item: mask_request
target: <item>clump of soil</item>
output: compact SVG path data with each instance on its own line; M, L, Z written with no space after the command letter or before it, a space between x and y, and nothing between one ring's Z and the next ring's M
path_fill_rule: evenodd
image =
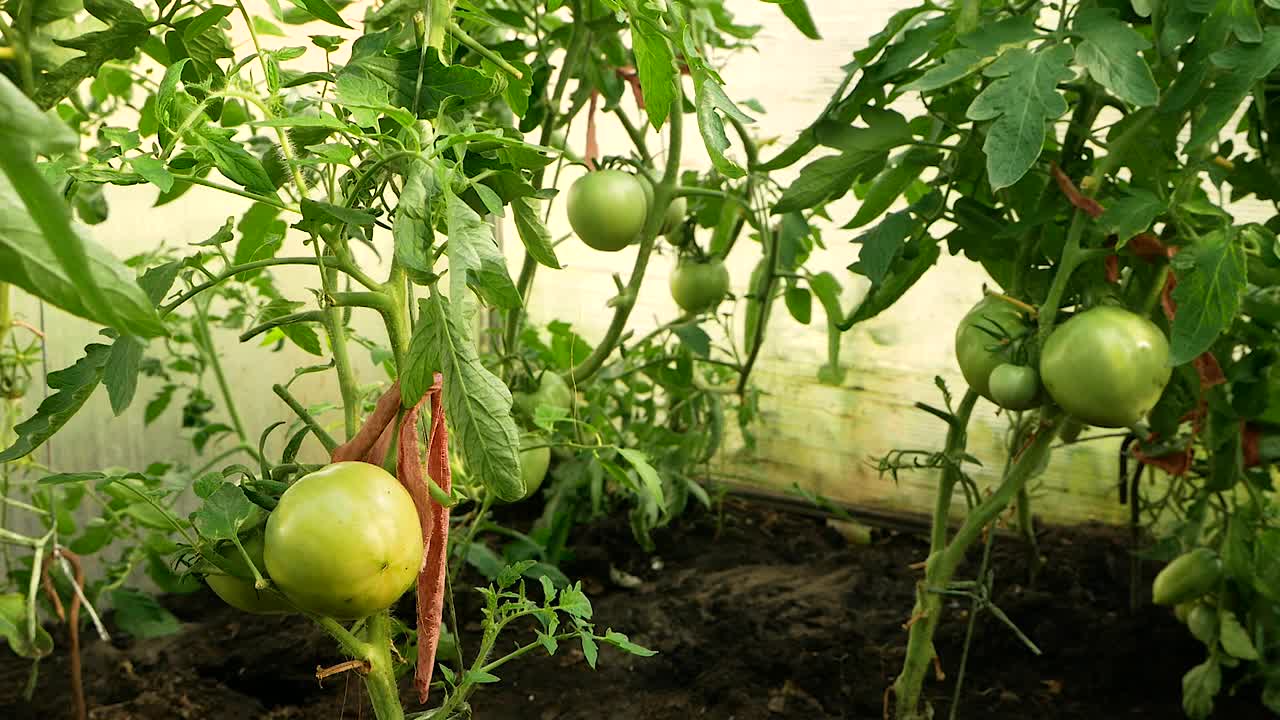
M731 499L721 513L696 513L656 535L657 552L647 555L636 546L624 521L606 521L581 530L565 573L585 582L600 630L610 626L660 654L641 659L603 647L597 672L590 670L576 644L563 643L557 656L532 655L499 670L502 682L473 696L474 716L488 720L689 720L774 720L824 718L871 720L882 717L883 695L901 665L913 592L927 544L915 535L885 534L870 545L851 545L822 521ZM1007 628L983 614L971 653L958 717L991 720L1180 719L1180 680L1185 671L1203 659L1204 650L1166 611L1148 608L1132 616L1128 610L1129 552L1122 531L1099 527L1077 527L1043 532L1040 551L1049 560L1030 585L1025 545L1004 538L995 545L996 603L1044 652L1037 657ZM186 624L180 636L106 644L84 633L84 676L91 717L102 720L196 718L203 720L258 718L313 720L372 717L357 679L346 674L317 684L315 669L342 660L329 639L302 618L247 616L224 606L209 593L165 598L166 605ZM59 654L41 663L39 689L31 705L19 700L28 664L11 656L0 659L0 717L23 720L71 717L66 655ZM939 718L947 715L967 623L967 600L951 602L936 641L947 680L929 682L926 690ZM1246 687L1235 697L1221 697L1217 717L1244 720L1272 717L1257 702L1257 689ZM611 579L611 568L641 579L638 586L623 589ZM477 598L459 595L461 616L477 618ZM464 648L475 648L475 626L464 627ZM406 677L403 698L413 707Z

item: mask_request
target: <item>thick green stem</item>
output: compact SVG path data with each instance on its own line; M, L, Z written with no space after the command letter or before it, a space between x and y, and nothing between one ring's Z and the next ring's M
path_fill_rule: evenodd
M926 673L936 654L933 644L933 638L942 614L942 591L950 584L959 565L970 547L1041 467L1047 457L1061 415L1055 410L1050 410L1043 417L1037 433L1031 443L1009 467L995 493L973 509L958 532L944 548L931 554L927 562L925 579L917 588L917 596L903 669L892 687L895 699L895 717L899 720L921 720L929 715L921 706L920 698Z
M339 307L332 307L325 311L325 326L334 360L335 370L338 376L340 392L343 400L344 428L347 440L352 439L358 430L359 391L347 346L346 327L343 309Z
M329 454L338 447L338 443L331 436L283 385L276 384L272 386L274 393L283 400L308 427Z
M614 316L604 336L588 357L572 369L568 378L571 384L583 384L596 373L616 347L622 335L631 312L635 305L658 233L664 220L665 209L671 201L678 177L682 142L682 113L677 110L670 115L670 133L666 166L663 177L654 189L654 204L647 218L640 245L630 279L614 303Z
M949 524L950 510L955 486L959 480L960 468L967 444L967 429L973 409L979 396L974 390L968 388L952 418L946 439L944 451L947 461L941 470L939 487L936 493L931 532L930 555L940 552L945 546Z
M364 659L369 663L370 667L365 679L366 688L377 720L402 720L404 715L399 696L391 654L390 616L388 611L382 611L367 619L368 654Z

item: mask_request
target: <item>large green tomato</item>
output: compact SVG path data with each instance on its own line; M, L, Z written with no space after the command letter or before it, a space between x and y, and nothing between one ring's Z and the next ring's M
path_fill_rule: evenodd
M680 307L690 313L699 313L711 310L718 306L728 293L730 279L729 274L722 261L717 259L706 262L681 261L669 279L672 296Z
M229 605L246 612L258 614L277 614L293 612L293 608L286 600L269 590L260 591L256 589L252 580L252 572L239 551L233 544L227 543L218 553L237 575L229 575L217 570L206 576L206 582L213 591ZM259 571L265 572L264 551L264 540L262 532L255 532L250 536L241 538L241 543Z
M956 329L955 348L956 358L963 376L970 387L980 395L994 402L989 383L992 372L997 366L1013 361L1006 346L1002 346L997 336L1014 337L1021 335L1027 326L1023 312L1013 304L995 296L987 296L977 303L961 321Z
M547 443L547 438L537 433L530 432L522 435L520 457L522 477L525 488L525 493L522 499L526 499L533 496L541 486L548 472L551 456L551 450Z
M573 399L573 391L561 376L553 371L546 371L541 376L537 390L532 393L513 393L513 401L515 406L531 417L535 416L537 408L542 405L568 410L572 407Z
M303 477L287 489L266 523L264 563L273 582L299 609L343 620L360 619L388 607L412 586L421 566L424 548L419 521L411 496L390 473L375 465L355 461L334 463Z
M625 248L643 232L649 205L645 190L645 181L618 170L607 169L590 172L575 181L568 191L567 206L568 219L574 231L584 243L596 250L612 252Z
M1088 424L1100 427L1130 427L1143 418L1158 401L1171 375L1168 343L1162 331L1149 320L1122 308L1111 306L1100 306L1081 313L1056 328L1042 348L1040 363L1040 375L1047 392L1068 414Z

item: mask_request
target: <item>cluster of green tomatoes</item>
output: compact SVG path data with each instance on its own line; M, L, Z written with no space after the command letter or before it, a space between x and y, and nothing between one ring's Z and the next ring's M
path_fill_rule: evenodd
M575 233L587 246L602 252L617 252L639 241L654 204L654 191L648 180L616 169L604 169L587 172L569 188L566 206L569 222ZM670 288L674 300L686 312L696 314L712 310L728 295L730 279L722 260L716 258L701 260L686 257L681 259L670 278ZM660 234L669 237L679 229L687 212L687 201L682 197L676 197L664 210Z

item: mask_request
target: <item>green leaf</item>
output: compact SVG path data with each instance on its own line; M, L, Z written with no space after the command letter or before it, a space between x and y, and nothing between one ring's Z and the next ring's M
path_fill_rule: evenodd
M323 225L342 224L368 227L374 224L376 216L370 212L303 198L300 205L304 220L313 222Z
M715 169L728 178L738 178L745 175L745 171L724 153L730 146L721 113L745 124L754 123L753 119L741 111L726 94L709 70L702 67L701 63L691 65L695 88L695 103L699 129L710 158Z
M592 669L595 669L598 657L598 647L590 631L584 628L580 633L579 638L581 642L584 658Z
M455 303L434 289L429 298L420 300L419 322L412 337L401 380L405 405L416 404L433 383L435 371L444 375L443 397L450 423L461 448L468 470L483 480L498 499L513 500L523 497L525 490L518 460L519 434L511 414L512 398L507 387L483 366L471 336L470 317Z
M1232 31L1242 43L1256 43L1262 41L1263 33L1256 13L1254 0L1226 0L1229 4L1229 14Z
M678 77L673 51L658 20L658 16L647 3L632 3L630 9L631 38L646 112L650 122L654 128L661 128L679 96Z
M210 129L196 133L200 148L207 152L213 163L224 176L251 191L274 197L276 191L275 187L259 159L239 144L219 132Z
M807 289L796 284L794 280L789 280L784 295L784 302L791 316L799 323L807 325L811 322L812 314L812 293Z
M353 58L338 75L337 88L339 98L354 105L377 109L388 104L403 108L415 109L418 118L429 119L436 117L442 103L452 97L464 104L478 102L501 92L492 79L477 68L458 64L443 65L434 51L428 52L423 59L417 49L389 54L374 53L357 57L357 47L352 47ZM372 126L377 117L375 113L367 113L357 120L361 126ZM410 125L414 118L409 115Z
M1172 295L1177 307L1171 330L1170 364L1176 366L1190 361L1208 349L1216 339L1233 321L1238 311L1247 282L1246 256L1233 231L1219 230L1201 237L1197 243L1174 256L1172 264L1178 281Z
M539 202L536 198L524 197L512 200L510 204L513 211L516 228L520 238L530 256L540 264L553 269L561 268L552 243L551 237L541 218L539 211Z
M682 323L671 327L672 331L684 346L697 356L706 358L710 356L711 348L711 338L700 326L694 323Z
M879 217L913 185L926 168L937 162L938 153L918 148L912 148L904 153L893 163L880 172L871 182L862 198L857 213L843 228L854 229L864 226Z
M1117 236L1117 248L1121 248L1133 237L1150 229L1156 217L1164 211L1165 207L1160 198L1150 191L1139 188L1131 188L1127 194L1110 203L1103 215L1096 220L1104 233Z
M130 405L136 393L138 374L145 344L133 336L122 335L113 343L104 368L103 380L107 390L113 412L117 417Z
M224 482L211 496L205 498L201 507L191 515L191 521L202 538L212 541L223 540L232 540L249 521L255 518L259 511L246 497L239 486Z
M958 39L960 47L947 53L943 58L943 64L932 67L917 79L903 86L902 92L932 92L959 81L983 69L1007 49L1023 46L1040 36L1030 15L1020 15L989 24Z
M62 427L84 404L102 380L104 369L110 353L109 345L91 344L85 347L85 355L69 367L49 374L48 385L54 392L42 401L33 416L15 426L14 430L18 436L12 445L0 453L0 463L14 461L31 453Z
M514 309L522 306L522 300L509 274L504 255L494 240L493 229L467 204L451 192L446 192L446 222L449 238L447 252L449 261L450 297L455 304L462 302L465 288L469 287L488 304L501 308Z
M869 278L874 285L882 284L886 278L895 261L900 257L906 242L916 228L916 224L909 213L904 211L890 214L876 227L854 241L862 245L854 270Z
M287 223L278 217L280 210L273 206L256 202L241 218L236 227L241 235L236 247L233 259L234 265L274 257L282 245L287 231ZM251 277L257 272L240 276L245 278Z
M926 271L936 263L940 255L940 249L936 241L926 237L922 239L923 245L910 255L905 252L886 275L884 281L877 285L873 285L851 316L837 323L840 330L847 330L855 324L871 319L890 307L923 276Z
M1150 43L1127 23L1115 18L1109 10L1087 9L1078 13L1073 23L1073 31L1083 39L1076 47L1075 62L1087 70L1092 78L1122 100L1136 106L1156 105L1159 95L1151 70L1140 53L1151 47Z
M602 639L605 643L609 644L625 652L642 657L650 657L658 654L657 651L651 650L630 641L628 637L624 634L608 629L605 635Z
M151 22L130 0L85 0L84 8L105 26L104 30L87 33L71 38L53 40L56 45L82 51L83 55L75 57L43 75L36 85L33 98L38 106L45 109L52 108L78 88L84 80L97 76L106 62L113 60L129 61L150 37Z
M1184 711L1190 720L1205 720L1212 714L1215 698L1221 689L1221 670L1218 661L1211 657L1201 664L1194 667L1184 675L1182 682Z
M1067 112L1067 102L1057 90L1057 85L1073 77L1069 64L1073 54L1069 47L1057 45L1034 52L1020 48L1011 49L985 69L984 76L996 79L977 96L966 112L967 117L978 122L991 121L983 148L987 156L987 171L993 190L1007 187L1018 181L1032 166L1040 155L1044 143L1046 124Z
M772 214L782 214L811 208L844 195L865 171L876 162L877 155L855 152L819 158L806 165L792 184L786 188L772 210Z
M113 618L117 626L126 633L138 639L148 639L175 634L181 630L181 624L176 617L162 606L151 596L136 590L124 588L117 588L111 592L111 599L115 612Z
M820 40L821 36L813 19L805 0L763 0L769 3L778 5L783 13L804 36L814 40Z
M1223 648L1232 657L1248 661L1260 660L1260 656L1246 630L1232 611L1225 609L1219 609L1220 631L1219 638Z
M0 137L6 138L6 142L24 145L28 152L47 155L75 150L79 143L79 137L71 129L54 117L42 111L30 100L5 76L0 74L0 125Z
M434 233L432 227L432 210L434 198L439 192L435 185L435 178L428 164L420 159L415 159L410 165L404 179L404 185L397 204L392 232L394 242L393 249L396 260L410 270L425 274L432 272L431 248L434 241Z
M1215 83L1200 105L1204 110L1193 116L1191 133L1184 150L1190 151L1215 138L1235 114L1244 100L1251 92L1255 83L1264 78L1280 64L1280 27L1270 26L1262 37L1260 43L1252 45L1234 45L1213 54L1213 64L1225 71L1217 74Z
M631 448L619 448L618 452L634 469L641 480L644 488L654 503L660 507L664 504L664 496L661 478L655 468L650 464L648 455L642 450Z
M151 156L140 156L129 159L129 164L136 173L165 192L171 191L174 184L174 177L168 170L164 162Z
M0 638L4 638L13 652L20 657L34 659L49 655L53 649L53 641L48 632L37 623L34 627L34 638L29 633L30 625L29 620L31 616L25 595L21 593L0 594Z
M346 23L338 14L331 4L325 0L289 0L296 6L304 10L313 16L330 24L341 27L351 29L351 26Z
M72 226L69 210L28 156L20 155L21 148L0 136L0 281L9 282L69 312L141 337L164 335L165 329L154 309L132 277L131 271L96 244L80 235Z
M213 5L209 9L197 16L188 23L183 30L183 39L189 42L215 27L234 11L235 7L224 5Z

